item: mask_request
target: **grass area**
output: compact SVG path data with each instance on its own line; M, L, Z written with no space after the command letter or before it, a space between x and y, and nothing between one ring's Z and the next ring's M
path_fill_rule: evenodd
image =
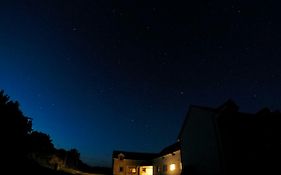
M73 174L68 172L58 171L45 167L41 166L37 163L34 161L33 161L26 159L21 159L19 158L18 160L11 163L10 161L8 162L6 161L2 169L3 172L9 172L6 174L18 174L20 171L20 174L24 174L28 175L32 174L41 175L73 175Z
M98 169L94 169L91 171L85 172L69 168L62 168L58 171L47 167L44 167L40 165L36 162L29 159L20 159L20 158L15 161L6 161L3 165L2 171L5 172L10 172L7 174L18 174L18 173L30 175L30 174L43 175L110 175L112 174L110 169L101 169L103 168Z
M33 165L29 167L26 172L28 173L26 174L30 174L47 175L106 175L106 173L91 173L83 172L78 170L67 168L63 168L57 171L49 168L43 167L39 165Z

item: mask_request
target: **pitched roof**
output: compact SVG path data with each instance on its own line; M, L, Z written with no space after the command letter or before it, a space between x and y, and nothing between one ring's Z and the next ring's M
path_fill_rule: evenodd
M181 136L186 125L187 121L191 114L192 109L198 109L203 111L207 111L215 113L228 112L238 112L239 108L239 107L232 99L228 99L227 101L220 106L216 108L207 107L203 106L194 105L190 105L189 109L182 124L182 126L178 135L178 140L182 139L181 138Z
M239 106L231 99L228 99L226 102L217 108L219 110L225 110L233 112L237 112L239 110Z
M174 152L180 150L181 146L180 142L177 142L165 148L160 152L160 156L166 155Z

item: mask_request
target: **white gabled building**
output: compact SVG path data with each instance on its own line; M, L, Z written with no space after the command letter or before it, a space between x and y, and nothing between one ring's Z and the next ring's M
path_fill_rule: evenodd
M121 151L114 151L112 156L113 160L113 175L181 175L181 169L182 165L181 164L180 143L178 142L166 148L161 151L161 152L156 154L152 153L141 153Z
M176 143L167 147L157 154L137 153L118 151L113 151L113 175L207 175L222 175L253 174L281 174L281 112L272 112L267 109L264 109L256 113L247 113L239 112L238 107L232 100L228 100L227 102L217 108L211 108L191 105L184 121Z

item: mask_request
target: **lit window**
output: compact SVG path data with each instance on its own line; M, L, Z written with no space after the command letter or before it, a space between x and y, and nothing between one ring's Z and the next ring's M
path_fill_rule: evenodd
M136 168L130 168L129 171L131 173L136 173Z
M169 166L170 170L170 171L174 171L176 167L175 168L175 164L170 164L170 168Z

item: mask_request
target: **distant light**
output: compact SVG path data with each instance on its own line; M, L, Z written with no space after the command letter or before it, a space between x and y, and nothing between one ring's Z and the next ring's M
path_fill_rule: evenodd
M169 166L170 170L170 171L174 171L176 169L175 164L170 164L170 168Z

